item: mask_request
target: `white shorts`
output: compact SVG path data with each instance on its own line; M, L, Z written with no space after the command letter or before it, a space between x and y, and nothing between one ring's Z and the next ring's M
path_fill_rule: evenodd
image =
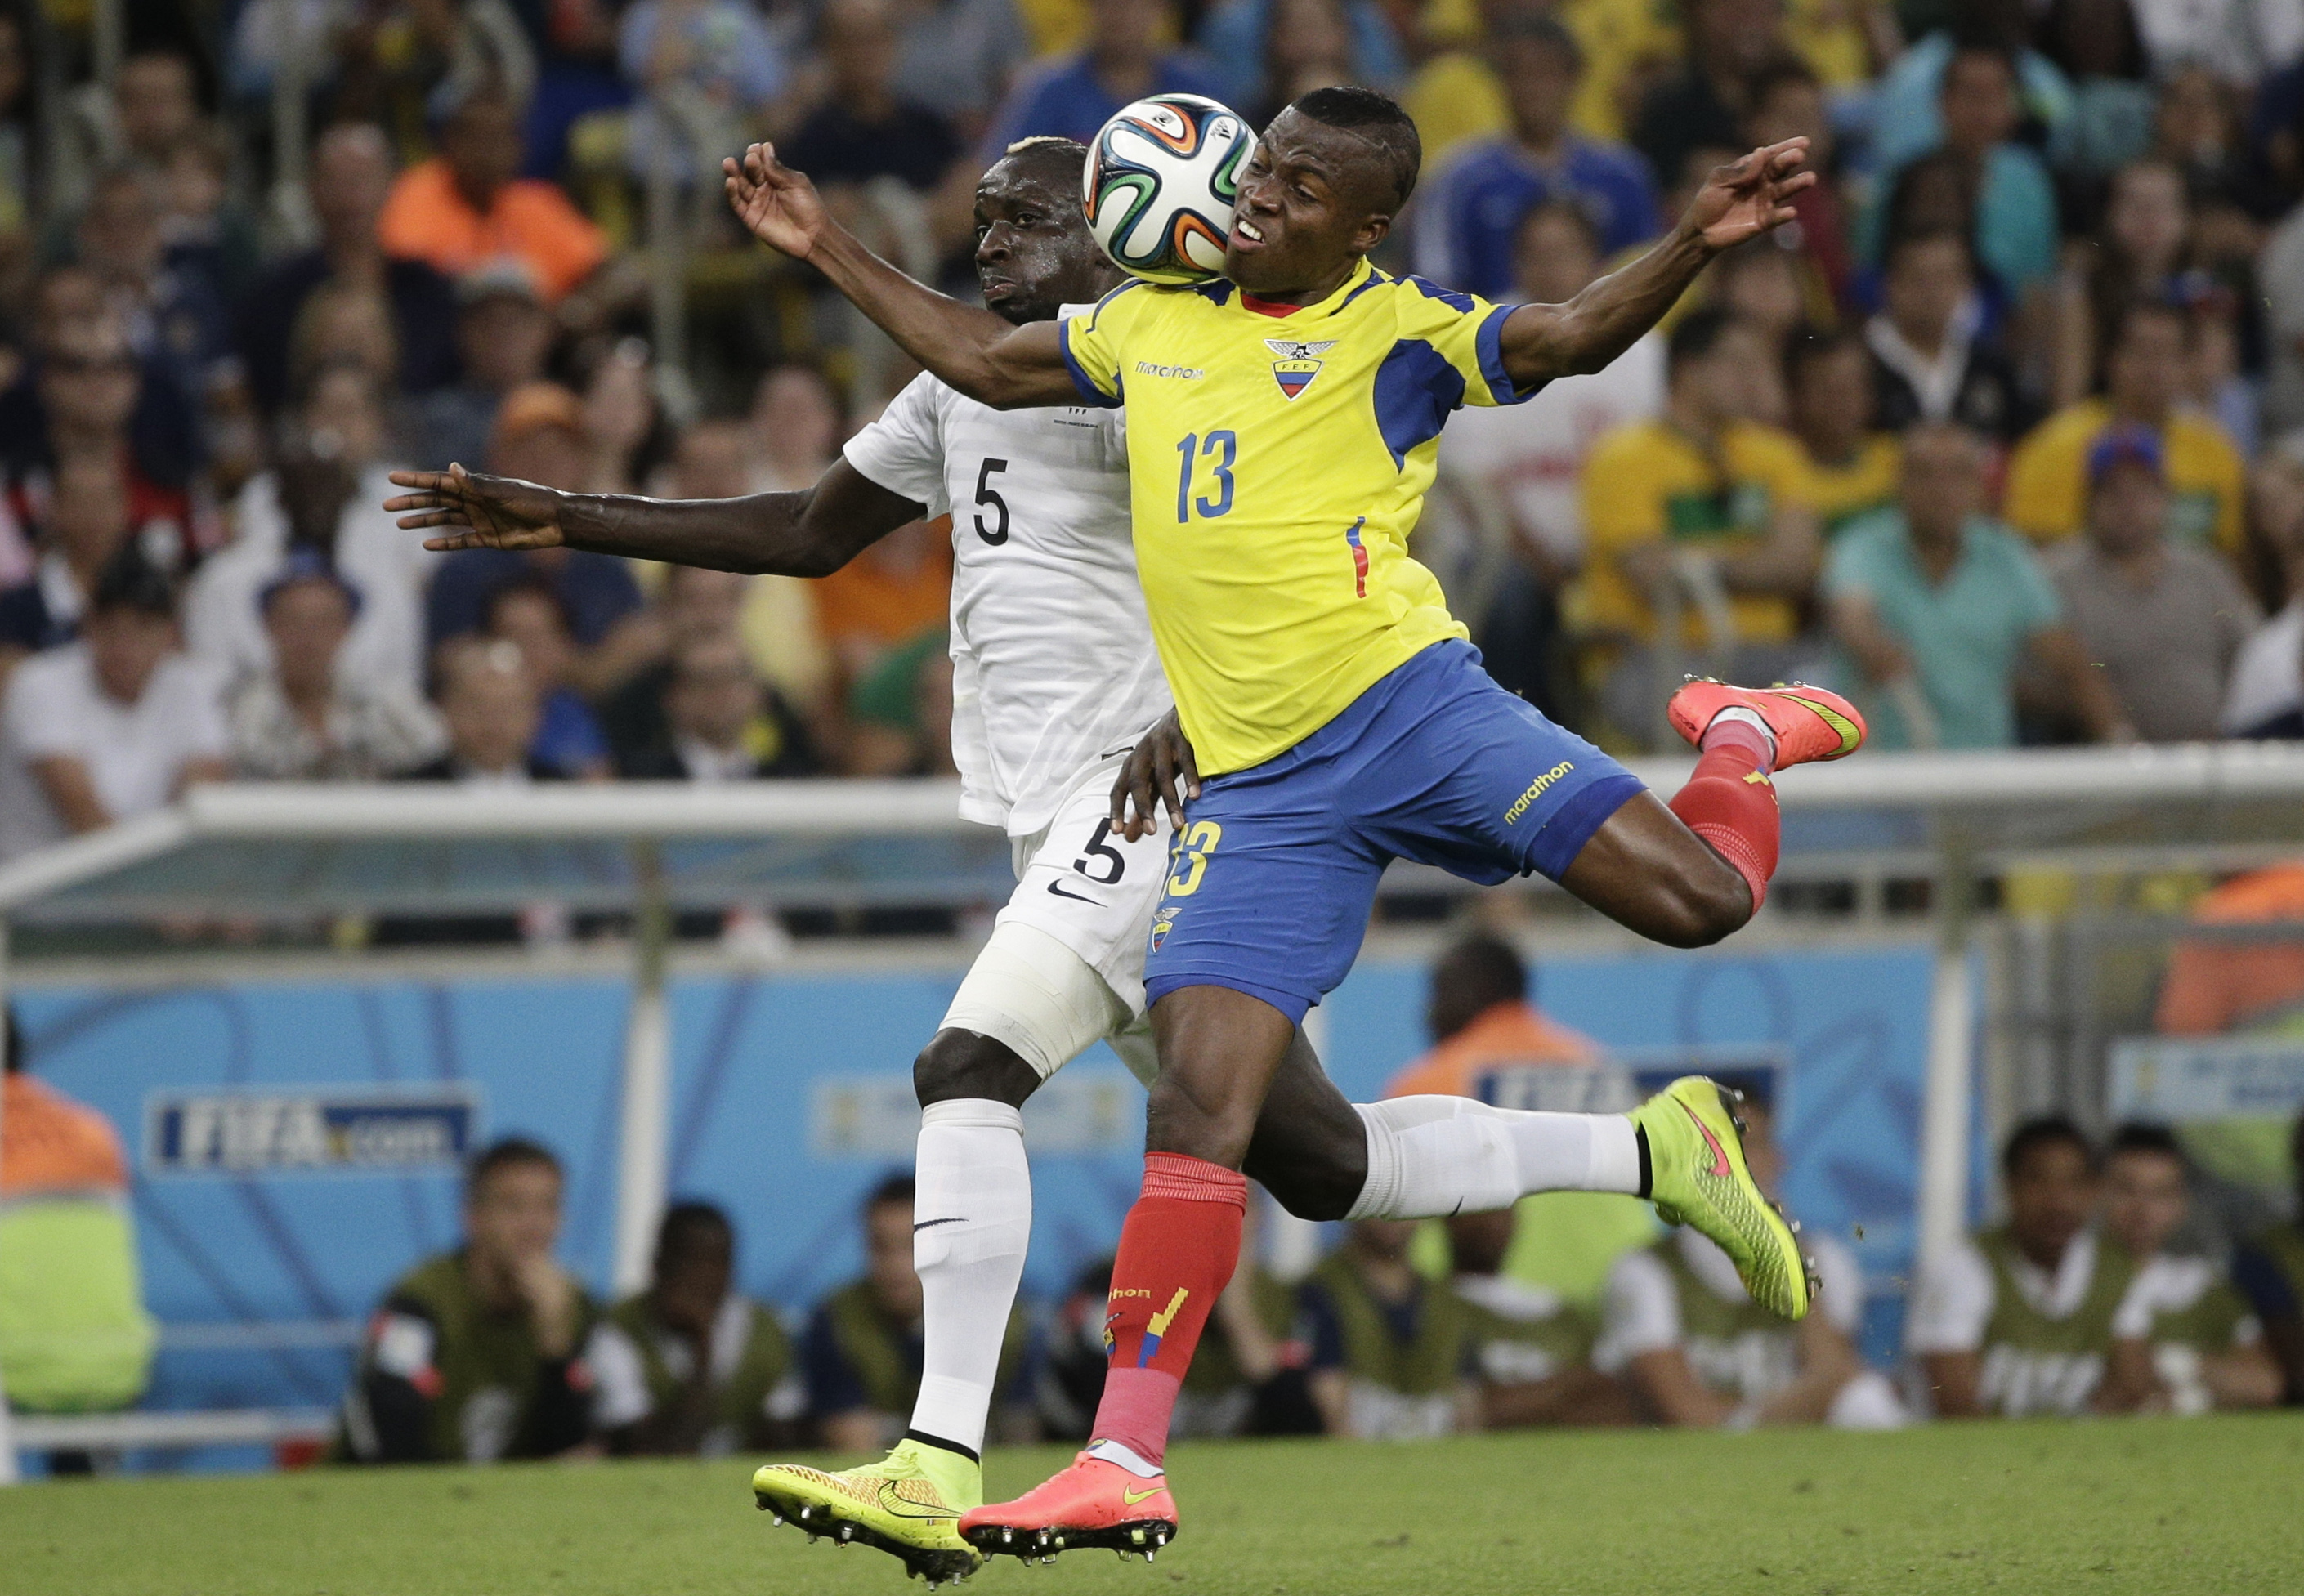
M1169 862L1165 826L1132 843L1109 828L1109 792L1121 762L1114 760L1083 773L1042 832L1012 840L1018 886L996 918L993 933L961 983L942 1025L992 1037L1022 1056L1045 1078L1097 1040L1108 1039L1131 1072L1148 1085L1156 1070L1145 1009L1143 975L1149 922L1163 890Z

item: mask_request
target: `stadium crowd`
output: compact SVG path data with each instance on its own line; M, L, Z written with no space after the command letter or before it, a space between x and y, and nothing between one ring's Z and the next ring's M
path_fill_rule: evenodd
M1310 86L1358 81L1399 95L1423 130L1426 175L1381 263L1496 298L1563 299L1655 235L1698 173L1751 143L1805 133L1825 181L1800 197L1799 224L1720 260L1652 338L1525 410L1466 413L1445 434L1442 479L1418 540L1503 681L1614 747L1656 743L1666 684L1685 671L1844 685L1885 747L2304 736L2304 21L2274 0L450 0L126 6L127 54L99 82L89 7L7 0L0 34L0 859L162 804L188 782L217 779L700 781L946 771L948 528L908 527L822 581L665 570L582 553L428 554L380 511L387 468L452 461L573 489L721 497L809 485L911 372L807 270L744 240L719 207L712 162L766 133L881 248L914 271L970 292L969 194L988 158L1019 136L1088 136L1119 104L1156 89L1216 94L1258 119ZM655 278L682 298L689 360L667 364L648 342Z
M1889 1368L1866 1361L1866 1282L1848 1246L1829 1235L1808 1237L1825 1288L1817 1312L1790 1326L1753 1305L1721 1250L1685 1229L1657 1234L1640 1206L1608 1197L1614 1231L1568 1220L1558 1193L1523 1200L1551 1252L1519 1250L1515 1209L1417 1223L1363 1220L1300 1282L1283 1283L1248 1249L1183 1386L1179 1433L1199 1436L1309 1433L1390 1440L1546 1424L1890 1428L1918 1420L2211 1411L2304 1400L2304 1228L2283 1221L2234 1234L2205 1214L2204 1181L2168 1129L2125 1125L2100 1147L2066 1119L2044 1117L2016 1127L2002 1157L2004 1219L1926 1271L1906 1306L1902 1356ZM922 1292L912 1266L913 1182L895 1174L870 1191L860 1213L864 1272L811 1306L795 1331L735 1288L737 1234L717 1207L682 1202L665 1215L650 1286L623 1302L599 1307L554 1260L563 1177L550 1151L507 1138L471 1165L461 1248L422 1262L393 1288L369 1324L345 1406L337 1456L360 1461L730 1451L803 1444L874 1452L902 1436L920 1378ZM1594 1044L1546 1019L1529 1000L1528 972L1506 943L1478 936L1453 947L1434 973L1434 1050L1392 1082L1389 1094L1454 1089L1526 1102L1545 1074L1597 1060ZM1044 1312L1013 1311L1002 1360L995 1437L1084 1439L1104 1381L1107 1257ZM1764 1082L1749 1080L1748 1146L1758 1178L1772 1188L1783 1172ZM2304 1182L2304 1119L2291 1148ZM1571 1263L1560 1244L1596 1249Z

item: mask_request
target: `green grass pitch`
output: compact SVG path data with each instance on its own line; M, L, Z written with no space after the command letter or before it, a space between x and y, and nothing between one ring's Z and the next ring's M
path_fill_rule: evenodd
M1772 1592L1772 1596L1935 1592L2258 1593L2304 1591L2304 1414L2232 1418L1938 1427L1891 1435L1529 1433L1400 1446L1300 1442L1180 1446L1171 1462L1184 1515L1182 1538L1151 1566L1093 1551L1039 1569L1000 1558L963 1588L968 1595L1398 1596ZM51 1483L0 1492L0 1591L11 1596L659 1596L918 1592L881 1553L807 1541L753 1510L742 1461L358 1472ZM988 1483L1003 1494L1029 1486L1063 1455L1038 1448L994 1454Z

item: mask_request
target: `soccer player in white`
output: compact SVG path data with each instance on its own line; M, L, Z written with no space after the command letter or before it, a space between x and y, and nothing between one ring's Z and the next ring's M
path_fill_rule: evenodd
M995 412L925 375L905 389L810 490L723 501L666 502L569 494L462 470L394 473L403 528L453 528L431 549L572 547L740 571L822 576L921 514L953 514L953 749L965 817L1005 828L1019 882L913 1073L924 1118L917 1152L916 1259L924 1295L923 1372L909 1432L884 1462L835 1474L791 1464L763 1468L754 1481L761 1504L815 1532L880 1547L932 1581L972 1573L980 1556L956 1533L958 1514L982 1502L979 1455L1004 1331L1020 1281L1031 1218L1020 1106L1044 1078L1101 1039L1148 1085L1156 1068L1141 985L1148 928L1167 871L1166 842L1152 826L1112 826L1113 791L1134 746L1172 707L1136 579L1121 411L1069 406ZM1595 1128L1622 1117L1514 1112L1454 1097L1410 1097L1353 1106L1329 1083L1300 1032L1259 1120L1245 1167L1290 1212L1309 1219L1417 1218L1504 1206L1537 1189L1632 1190L1645 1171L1614 1168L1616 1143ZM977 267L987 306L1020 325L1098 298L1120 280L1086 229L1079 196L1086 148L1065 139L1033 139L1014 147L978 185ZM1149 817L1151 785L1139 761L1134 788L1139 815Z

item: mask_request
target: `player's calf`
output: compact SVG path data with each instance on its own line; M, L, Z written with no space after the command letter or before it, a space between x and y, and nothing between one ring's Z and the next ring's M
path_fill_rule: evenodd
M948 1027L938 1032L916 1057L912 1072L918 1101L923 1109L939 1102L974 1099L990 1100L1019 1108L1040 1084L1040 1074L1013 1050L999 1041L959 1027Z

